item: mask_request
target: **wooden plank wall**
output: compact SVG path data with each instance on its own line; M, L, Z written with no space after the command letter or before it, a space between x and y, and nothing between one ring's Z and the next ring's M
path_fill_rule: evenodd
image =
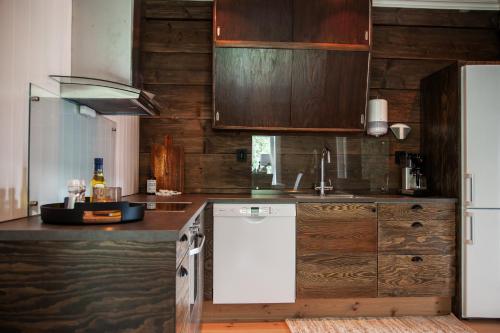
M229 193L248 192L251 187L250 160L246 162L236 162L235 149L245 148L251 151L251 132L240 132L214 131L211 127L212 105L212 57L212 2L143 0L143 4L140 43L140 66L138 73L146 89L158 94L159 100L164 106L159 119L141 119L140 160L140 183L143 190L149 166L149 156L152 142L162 142L165 134L173 135L174 142L184 145L186 154L185 179L186 192L222 192ZM388 99L390 107L389 118L390 123L401 122L411 124L413 131L405 142L397 142L391 134L381 139L367 138L362 135L350 135L349 142L364 141L362 150L358 147L351 157L355 160L365 155L373 155L370 160L389 176L389 185L392 190L399 188L399 171L394 162L394 151L401 150L420 152L420 99L419 89L420 79L458 59L473 60L489 60L500 59L500 43L498 37L498 12L466 12L439 10L373 8L374 33L371 70L370 95ZM313 136L293 135L285 137L290 146L294 146L293 142L335 140L335 134L322 134ZM289 159L295 160L296 151L288 151ZM359 182L358 187L368 187L367 183ZM379 150L381 145L389 145L386 149Z

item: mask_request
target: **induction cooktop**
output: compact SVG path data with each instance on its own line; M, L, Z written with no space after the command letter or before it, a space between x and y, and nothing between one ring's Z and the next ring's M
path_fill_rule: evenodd
M146 205L146 210L150 211L169 212L185 212L186 208L193 203L189 202L143 202L141 203Z

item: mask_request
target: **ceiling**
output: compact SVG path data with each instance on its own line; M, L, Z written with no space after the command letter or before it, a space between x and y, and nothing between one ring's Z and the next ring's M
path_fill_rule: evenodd
M500 0L422 0L424 1L416 0L373 0L373 6L380 7L389 7L412 8L446 9L478 10L500 10Z

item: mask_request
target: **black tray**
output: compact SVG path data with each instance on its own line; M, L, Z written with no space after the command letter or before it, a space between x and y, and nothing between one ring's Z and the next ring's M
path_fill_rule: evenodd
M47 204L41 206L41 217L44 223L64 225L84 225L128 223L143 220L145 211L145 205L141 204L125 202L93 203L88 202L84 203L76 203L74 209L66 209L64 203Z

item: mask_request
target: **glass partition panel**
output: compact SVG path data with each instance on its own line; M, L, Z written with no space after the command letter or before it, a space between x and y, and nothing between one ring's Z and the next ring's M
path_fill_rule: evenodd
M62 202L67 194L67 181L71 179L84 179L88 185L93 174L93 158L103 156L105 177L108 185L113 186L115 181L115 140L116 126L114 122L102 116L85 115L81 114L77 105L62 99L32 84L30 88L31 99L30 104L29 177L29 200L30 204L29 215L39 214L39 207L44 204ZM87 195L91 192L87 189Z
M379 138L369 137L362 135L338 136L326 135L294 135L272 136L252 136L252 188L260 190L287 190L312 191L320 184L320 172L321 156L324 146L331 151L331 158L330 163L325 162L325 181L339 191L368 192L386 192L397 187L399 174L393 166L393 158L390 154L390 141L389 136Z

